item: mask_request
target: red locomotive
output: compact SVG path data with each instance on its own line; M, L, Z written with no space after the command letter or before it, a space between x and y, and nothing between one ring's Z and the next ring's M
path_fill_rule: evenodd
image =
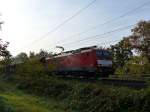
M95 46L91 47L82 48L75 50L61 53L57 55L50 58L46 58L46 65L47 69L51 72L53 72L58 75L67 75L80 76L97 77L106 77L110 74L113 74L114 71L112 67L112 58L110 53L108 50L100 49Z

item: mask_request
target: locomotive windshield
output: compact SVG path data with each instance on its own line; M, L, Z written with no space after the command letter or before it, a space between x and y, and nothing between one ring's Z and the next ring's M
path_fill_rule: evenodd
M97 56L100 57L111 57L111 53L109 51L103 50L97 50L96 53Z

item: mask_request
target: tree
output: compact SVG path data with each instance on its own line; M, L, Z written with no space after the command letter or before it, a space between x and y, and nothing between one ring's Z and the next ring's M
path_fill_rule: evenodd
M142 56L133 56L127 63L126 61L126 66L125 64L124 68L128 69L129 74L134 74L139 75L142 74L150 72L149 71L147 67L148 67L147 64L148 62L147 58L146 58Z
M147 57L148 61L149 60L148 62L150 63L150 21L142 21L138 23L136 27L132 29L132 35L130 36L129 37L133 47L143 56Z
M11 55L9 51L7 50L9 43L10 42L3 42L1 38L0 40L0 55L1 63L2 65L6 65L10 63L11 63Z
M8 58L12 56L11 55L9 51L7 50L9 43L10 42L3 42L1 38L0 40L0 57L4 58Z
M52 56L52 53L50 53L46 51L41 49L39 53L36 54L39 58Z
M132 55L132 48L129 41L129 38L123 38L123 40L122 40L118 43L115 45L111 46L110 51L111 49L112 54L115 67L123 67L125 64L129 59Z
M26 53L23 52L19 54L15 57L15 63L22 63L27 61L28 59L28 57Z
M36 56L35 52L30 51L29 56L30 59L36 58Z

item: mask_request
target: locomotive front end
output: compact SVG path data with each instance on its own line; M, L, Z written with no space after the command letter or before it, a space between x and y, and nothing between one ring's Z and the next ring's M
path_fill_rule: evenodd
M96 61L97 64L98 72L102 74L104 76L109 76L110 74L113 75L114 73L113 65L112 61L112 57L111 53L107 50L96 50L96 59L97 63Z

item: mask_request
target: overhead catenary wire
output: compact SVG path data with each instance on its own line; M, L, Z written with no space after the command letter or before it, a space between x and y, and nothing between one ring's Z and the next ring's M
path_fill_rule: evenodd
M117 20L122 18L132 13L145 6L150 4L150 1L144 3L143 4L138 6L135 8L133 8L133 9L126 12L120 15L109 20L105 22L90 28L81 32L74 34L70 36L66 37L62 40L61 41L64 41L69 38L69 39L73 37L79 36L88 32L96 29L101 26L105 25L112 22L117 21ZM54 44L59 44L60 41L59 40L57 43Z
M106 41L108 42L102 42L98 44L95 45L99 47L105 46L104 47L104 48L108 48L109 47L105 45L108 44L120 41L120 39L115 39L117 40ZM111 45L110 44L110 46L111 46Z
M137 24L133 24L131 25L130 25L123 27L118 28L104 33L95 35L93 36L86 37L82 39L75 41L74 41L67 43L61 44L61 46L73 44L78 43L84 41L91 40L89 39L102 38L106 38L104 37L99 37L101 36L112 33L119 31L120 31L131 28L132 27L136 25Z
M120 39L116 39L118 40L114 40L105 42L103 42L96 45L99 46L103 44L106 46L107 43L112 43L120 41Z
M86 5L86 6L79 10L71 16L69 17L61 23L45 34L37 39L30 43L31 45L45 38L49 35L53 33L59 29L61 27L67 23L80 14L85 10L88 8L98 0L92 0L91 2Z
M119 19L126 16L131 13L134 12L139 9L145 6L146 4L147 6L150 2L149 0L148 2L146 2L139 6L123 14L119 16L109 20L105 22L94 27L90 28L89 29L82 32L80 32L74 35L70 36L71 37L77 36L88 32L88 31L93 30L99 27L100 26L110 23ZM96 1L97 0L94 0L91 2L85 7L80 10L76 13L74 14L76 15L71 16L69 20L69 17L67 21L66 19L66 22L64 21L63 23L59 24L60 26L55 27L55 28L41 37L31 43L32 44L33 44L46 37L54 32L66 23L72 19L78 15L84 10L86 9ZM67 38L69 38L68 36Z

